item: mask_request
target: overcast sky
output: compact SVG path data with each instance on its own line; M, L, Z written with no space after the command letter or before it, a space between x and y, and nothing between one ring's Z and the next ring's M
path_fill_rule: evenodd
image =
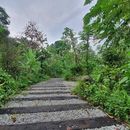
M11 25L10 23L9 29L11 33L11 36L19 36L24 30L25 26L29 20L30 21L36 22L40 30L46 34L47 34L48 42L51 43L61 38L62 33L65 27L69 27L73 29L77 32L81 31L83 26L83 20L82 20L85 14L89 11L90 7L90 5L86 6L83 6L84 2L84 0L0 0L0 6L2 6L6 11L10 17Z

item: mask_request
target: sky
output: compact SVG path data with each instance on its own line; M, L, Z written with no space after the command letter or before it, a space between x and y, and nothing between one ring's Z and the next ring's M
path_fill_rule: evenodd
M62 35L62 33L65 27L68 27L72 29L76 32L78 32L82 30L83 26L83 18L86 13L88 13L91 6L91 5L84 6L84 0L0 0L0 6L1 6L5 9L7 13L10 17L10 22L11 20L10 26L9 24L10 35L14 37L16 36L20 36L24 30L26 25L30 21L37 23L39 30L46 34L49 43L54 43L55 41L60 39Z

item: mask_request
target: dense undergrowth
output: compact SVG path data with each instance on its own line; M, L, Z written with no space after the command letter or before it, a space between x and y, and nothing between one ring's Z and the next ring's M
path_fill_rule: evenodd
M115 68L113 67L100 65L102 66L95 68L91 74L92 75L86 76L80 79L77 85L73 90L73 93L80 96L82 98L95 106L97 106L101 108L112 116L113 116L123 121L130 123L130 102L129 83L130 83L129 76L130 71L128 70L129 62L124 65L119 67L116 66Z
M87 36L88 34L90 38L92 36L97 39L98 39L101 46L98 50L97 54L98 62L96 62L96 65L90 73L88 73L88 77L92 77L91 78L87 78L83 80L80 80L78 86L72 91L76 94L87 100L97 106L101 107L110 114L125 121L130 122L130 52L130 36L129 38L130 30L130 11L129 0L128 1L122 0L110 0L112 1L106 0L107 1L101 0L97 0L97 2L91 7L90 12L85 15L84 20L84 30ZM94 1L92 0L85 0L85 5L89 4ZM87 58L91 61L90 57ZM89 65L89 62L86 63Z
M24 60L25 61L21 63L20 62L18 67L20 68L18 75L15 77L10 74L5 70L1 68L0 69L0 106L1 106L5 103L16 94L21 92L21 91L25 89L31 85L38 82L45 80L49 77L45 75L43 76L40 72L40 62L36 60L35 55L35 53L31 50L29 49L22 57Z
M125 56L124 59L118 61L117 60L115 65L115 60L115 59L110 56L110 63L109 60L108 61L110 53L108 53L104 55L106 58L102 61L104 62L99 62L102 64L97 65L90 74L90 75L84 77L80 79L78 85L74 88L73 93L79 95L79 96L93 104L94 106L98 106L111 115L118 118L119 119L128 122L130 122L130 95L129 91L130 81L130 69L129 71L130 63L129 61L130 55L128 52ZM117 62L118 63L124 60L125 59L127 59L128 60L124 62L117 65ZM107 61L107 65L106 63Z
M117 88L110 90L107 86L100 84L95 83L91 84L85 83L84 81L80 81L79 83L73 91L73 93L79 95L79 96L93 104L95 106L99 106L101 107L107 112L111 115L116 117L122 120L129 121L130 121L130 97L125 90Z

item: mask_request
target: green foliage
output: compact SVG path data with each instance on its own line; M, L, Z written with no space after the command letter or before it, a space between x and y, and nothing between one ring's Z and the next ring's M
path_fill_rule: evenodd
M70 45L65 42L66 41L60 40L58 41L57 41L49 47L53 46L52 47L53 49L53 53L54 53L58 54L62 56L67 52L70 50Z
M91 92L92 91L92 89L90 90L90 89L88 85L86 85L87 84L81 81L79 82L79 84L74 88L73 92L74 94L78 94L80 96L84 98L87 98L88 95L88 92ZM87 88L87 89L86 89ZM87 90L87 91L86 91Z
M106 110L111 114L112 114L117 117L122 118L120 119L127 120L127 122L130 118L130 114L129 116L130 110L130 95L129 97L125 90L121 90L117 89L118 90L114 90L111 94L111 95L107 97L107 102L105 102L105 110Z
M21 70L19 66L19 60L20 60L22 55L21 52L22 50L21 49L23 48L16 46L17 44L15 40L15 39L8 38L8 42L4 43L2 47L1 48L1 60L0 58L1 62L1 67L5 70L11 75L12 75L15 79L17 75L18 76Z
M49 67L50 71L51 71L49 75L52 77L60 77L61 76L63 71L62 72L62 68L63 68L61 63L59 62L61 61L55 61L49 65Z
M130 21L130 17L129 13L130 11L129 0L128 1L122 0L97 0L96 4L91 8L89 14L88 12L84 18L84 30L86 33L91 32L95 38L100 40L100 43L102 43L102 45L101 49L98 54L100 57L97 58L101 60L101 65L96 68L93 69L95 69L92 73L92 75L95 79L95 83L88 84L84 84L84 88L81 92L80 86L84 83L80 83L76 92L77 93L82 93L81 96L87 98L87 100L91 101L94 105L98 105L102 107L108 112L113 115L120 118L121 119L129 121L130 105L130 96L128 95L130 82L129 59L127 56L127 52L129 49L130 36L129 38L130 31L130 27L129 25ZM94 0L85 0L85 4L89 4ZM95 91L90 91L90 90L94 90Z
M95 84L89 84L82 81L80 81L76 88L74 88L73 92L74 94L78 94L80 96L84 99L86 99L92 103L96 106L101 106L106 111L110 114L115 116L123 120L129 120L130 106L130 95L129 97L125 90L123 90L117 89L117 88L112 91L106 86L105 86L101 84L93 83Z
M71 29L67 27L64 30L62 38L54 43L50 45L48 45L47 50L49 52L50 56L45 62L47 70L46 72L52 77L62 77L66 79L67 80L77 80L77 77L83 75L92 73L94 68L96 68L96 64L98 62L94 59L96 59L96 56L94 52L88 44L89 43L88 41L89 37L88 34L86 39L86 34L84 31L83 33L79 35L81 40L80 39L81 43L78 43L77 37L75 32ZM48 63L48 67L47 65Z
M94 35L98 38L102 40L106 39L105 40L106 45L115 44L113 45L118 46L122 44L122 40L123 42L123 48L125 48L125 43L127 47L130 40L129 36L130 30L129 24L130 20L130 16L129 13L130 11L129 0L128 1L120 0L98 0L95 6L92 7L90 11L84 18L84 27L86 32L87 30L87 28L90 27ZM91 1L86 1L86 3L90 2Z
M83 69L81 65L75 65L71 67L70 70L72 74L72 75L79 76L77 75L82 75L83 73Z
M0 25L3 25L4 26L9 24L9 20L8 19L9 17L5 10L1 7L0 8Z
M9 34L9 32L7 28L7 24L8 26L10 22L9 21L9 17L5 10L1 7L0 8L0 43L2 39Z
M67 27L64 29L64 30L62 38L62 40L68 44L71 48L74 53L73 56L74 54L74 60L75 64L76 64L80 63L78 61L77 46L78 40L77 41L76 33L71 29Z
M121 67L121 71L123 75L121 78L121 80L119 82L120 86L124 87L126 89L124 90L128 90L127 91L130 95L130 52L128 51L126 64L125 64Z
M1 106L14 95L30 85L39 81L45 79L46 75L43 79L43 75L42 77L40 72L41 68L40 63L37 56L36 51L31 49L27 48L27 40L25 45L21 39L13 38L9 38L8 35L9 33L7 29L7 25L9 24L8 16L3 8L0 7L0 106Z
M32 84L40 81L45 79L46 78L45 74L44 76L41 76L40 70L41 70L40 62L37 60L36 56L36 52L30 49L22 53L19 54L23 54L18 58L18 62L17 59L12 59L11 65L14 62L18 63L17 64L16 68L17 66L19 69L18 74L14 73L13 75L9 75L9 74L1 69L0 70L0 101L0 105L1 105L7 101L10 97L19 92L25 88ZM17 75L14 76L14 74L15 74Z
M102 53L102 56L104 64L105 64L111 67L113 66L116 67L114 66L118 67L122 66L125 61L125 59L126 55L124 51L121 52L119 49L119 48L110 47L108 48L103 49L101 53Z
M2 104L11 97L8 96L15 94L18 88L17 89L17 84L15 80L10 76L12 75L10 75L4 71L0 68L0 107L1 105Z
M64 71L64 76L65 80L69 80L73 81L74 79L74 77L70 71Z
M21 61L23 62L20 62L21 72L19 78L19 80L21 87L25 87L29 84L35 83L35 82L39 81L40 76L39 73L41 68L40 67L40 63L36 58L36 52L32 51L34 50L29 49L23 56Z

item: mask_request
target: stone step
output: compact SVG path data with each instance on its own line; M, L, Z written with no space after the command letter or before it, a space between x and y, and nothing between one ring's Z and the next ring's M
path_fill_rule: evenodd
M50 112L45 112L31 113L15 114L11 115L13 114L4 114L0 115L0 125L13 125L14 123L15 122L15 124L28 124L32 123L45 122L58 121L73 120L83 118L91 118L102 117L106 117L106 114L104 113L100 110L95 108L91 109L85 108L87 109L71 110L64 111ZM14 120L15 117L15 121Z
M16 100L14 99L24 98L32 98L36 97L34 98L47 97L78 97L74 95L72 95L69 93L65 94L67 93L60 94L62 93L58 94L49 94L37 95L38 94L34 95L30 94L24 95L26 94L22 95L19 95L13 99Z
M81 103L79 104L73 104L59 105L44 106L30 107L23 107L17 108L19 107L10 108L6 108L0 109L0 115L5 114L5 113L8 114L15 114L30 113L45 112L64 111L71 110L75 110L88 108L92 107L86 103L87 104L83 104Z
M68 99L65 98L65 100L40 100L26 101L23 100L19 101L11 101L7 103L4 107L5 108L21 107L34 107L43 106L47 106L50 105L48 106L53 105L63 105L74 104L72 105L77 104L86 104L86 102L81 100L72 98Z
M48 93L51 92L49 93L53 92L57 93L58 92L62 92L60 93L66 92L70 92L70 90L29 90L27 91L23 91L23 95L24 94L28 93L26 94L31 93L36 93L34 92L39 93Z
M18 124L16 125L15 123L11 125L5 125L7 126L1 125L0 126L0 130L67 130L68 127L72 128L72 130L78 130L89 129L100 128L105 126L109 126L118 124L118 122L117 122L113 119L106 117L96 117L94 118L84 118L72 120L73 119L62 121L61 120L59 121L43 122L36 123L24 124ZM113 128L112 130L114 130Z
M60 87L67 87L65 85L61 85L54 84L50 85L34 85L30 87L32 88L42 87L40 88L48 87L53 87L51 88Z
M52 92L54 91L46 92L48 91L44 92L37 91L39 92L32 91L34 92L29 91L31 92L27 92L27 94L35 95L39 95L50 94L72 94L68 91L58 91ZM26 94L26 93L25 92L25 94Z
M43 87L34 87L36 88L31 88L28 90L71 90L73 88L71 87L45 87L47 88Z
M17 101L27 101L40 100L44 101L47 100L61 100L74 99L78 99L78 97L77 96L73 96L69 95L71 96L53 96L43 97L45 96L38 97L40 96L36 97L25 97L15 98L12 100Z

